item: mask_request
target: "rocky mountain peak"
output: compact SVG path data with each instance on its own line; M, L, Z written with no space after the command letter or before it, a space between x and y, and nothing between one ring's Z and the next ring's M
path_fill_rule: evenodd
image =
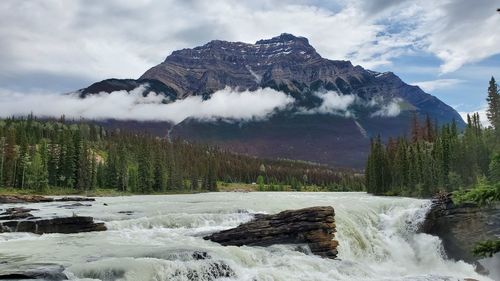
M220 40L213 40L204 45L190 49L186 49L175 51L165 59L164 64L174 61L185 63L189 61L196 64L203 64L208 61L211 65L214 59L227 62L232 65L259 67L263 65L270 65L284 59L291 61L304 61L321 58L314 48L309 44L308 39L301 37L297 37L291 34L284 33L270 39L260 40L253 44L238 42L232 42Z
M255 44L259 45L260 44L269 44L276 43L295 42L302 42L306 44L309 44L308 39L304 37L296 36L292 34L287 33L283 33L278 36L276 36L270 39L264 39L258 40Z
M371 71L345 60L331 60L320 56L306 38L284 33L278 36L250 43L213 40L202 46L174 51L161 63L147 70L138 80L110 79L96 83L80 91L82 97L95 93L134 89L146 85L144 95L153 92L165 95L165 103L195 95L209 99L213 93L225 88L254 91L260 88L271 88L285 93L294 99L293 105L280 112L276 112L269 120L250 122L248 126L237 123L208 122L188 118L173 127L171 136L202 141L212 141L234 151L267 157L274 157L307 160L325 163L362 167L369 145L369 136L380 135L384 137L406 134L413 114L423 118L427 115L443 124L455 119L460 127L464 125L460 116L455 110L435 97L424 92L417 86L408 85L392 72ZM349 115L337 112L336 108L345 100L353 100L348 105Z
M283 47L287 47L290 49L307 49L311 51L315 52L315 50L309 43L308 39L304 37L298 37L291 34L286 33L282 33L281 35L274 37L270 39L266 39L258 40L255 44L257 48L266 47L278 46Z
M310 66L320 64L328 60L323 59L309 43L306 38L284 33L271 39L259 40L254 44L239 42L231 42L219 40L213 40L202 46L175 51L165 59L163 63L152 68L142 75L140 79L154 79L162 82L175 90L180 98L192 95L208 95L227 86L234 88L253 90L262 87L270 87L274 85L289 84L292 80L301 81L305 79L309 85L311 77L303 77L313 75L312 79L319 79L318 73L311 73ZM324 74L333 73L333 68ZM343 68L339 63L335 68ZM292 91L298 90L294 85Z

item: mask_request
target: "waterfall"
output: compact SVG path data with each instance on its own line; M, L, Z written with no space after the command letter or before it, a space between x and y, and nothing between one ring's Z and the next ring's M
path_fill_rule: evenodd
M474 272L473 266L464 262L448 260L443 253L440 238L418 232L418 228L430 206L430 201L407 198L376 197L361 193L256 193L215 193L191 195L159 196L140 196L99 198L94 206L75 210L80 215L88 215L104 221L109 229L105 232L66 235L54 234L39 236L27 235L0 234L0 257L7 256L16 263L52 262L64 265L71 280L252 280L258 281L325 280L460 280L467 278L482 280L491 280ZM269 247L224 247L201 238L206 234L234 227L251 219L253 213L275 213L283 210L326 205L334 206L339 254L337 260L324 259L313 255L301 245L277 245ZM52 203L38 205L41 215L63 211Z

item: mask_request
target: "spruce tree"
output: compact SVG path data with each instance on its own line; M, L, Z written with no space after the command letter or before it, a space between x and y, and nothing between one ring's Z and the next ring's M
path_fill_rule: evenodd
M500 183L500 152L498 152L494 155L493 155L492 159L489 165L489 171L488 180L492 183Z
M487 113L488 120L489 120L496 133L497 137L500 135L500 95L497 84L493 76L491 78L489 83L487 100L488 104Z
M0 187L3 187L4 164L5 162L5 137L0 137Z

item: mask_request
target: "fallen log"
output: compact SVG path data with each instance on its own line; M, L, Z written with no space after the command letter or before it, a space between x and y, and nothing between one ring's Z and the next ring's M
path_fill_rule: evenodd
M314 207L296 210L291 210L285 211L272 215L256 215L254 220L239 226L235 228L226 230L204 237L204 239L213 241L225 246L231 245L236 246L248 245L249 246L269 246L275 244L307 244L312 253L327 258L336 258L338 242L333 240L335 231L334 209L329 206L324 207Z

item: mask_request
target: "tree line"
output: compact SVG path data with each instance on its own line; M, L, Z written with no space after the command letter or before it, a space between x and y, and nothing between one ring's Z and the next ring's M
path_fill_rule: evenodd
M86 191L96 189L114 189L118 191L148 194L152 193L194 191L216 191L218 182L230 182L253 183L260 177L268 185L287 186L300 191L302 186L314 185L333 189L341 185L346 186L350 189L359 190L364 189L364 179L350 172L338 171L326 166L297 161L281 160L270 160L232 153L216 147L192 143L178 139L170 140L153 136L146 133L129 132L120 130L107 130L100 126L86 122L69 122L63 119L57 120L38 120L34 115L23 118L11 118L0 120L0 188L10 188L42 191L55 187Z
M487 102L488 102L487 117L491 125L487 127L482 126L479 114L467 115L467 125L463 130L459 129L454 121L450 124L445 124L440 127L427 116L424 120L420 120L416 114L413 118L410 135L389 140L384 144L380 137L372 139L370 152L367 162L365 172L366 188L369 193L381 195L397 195L421 197L429 197L440 191L448 192L471 187L476 184L487 182L497 186L500 181L500 96L497 83L492 76L489 84Z

